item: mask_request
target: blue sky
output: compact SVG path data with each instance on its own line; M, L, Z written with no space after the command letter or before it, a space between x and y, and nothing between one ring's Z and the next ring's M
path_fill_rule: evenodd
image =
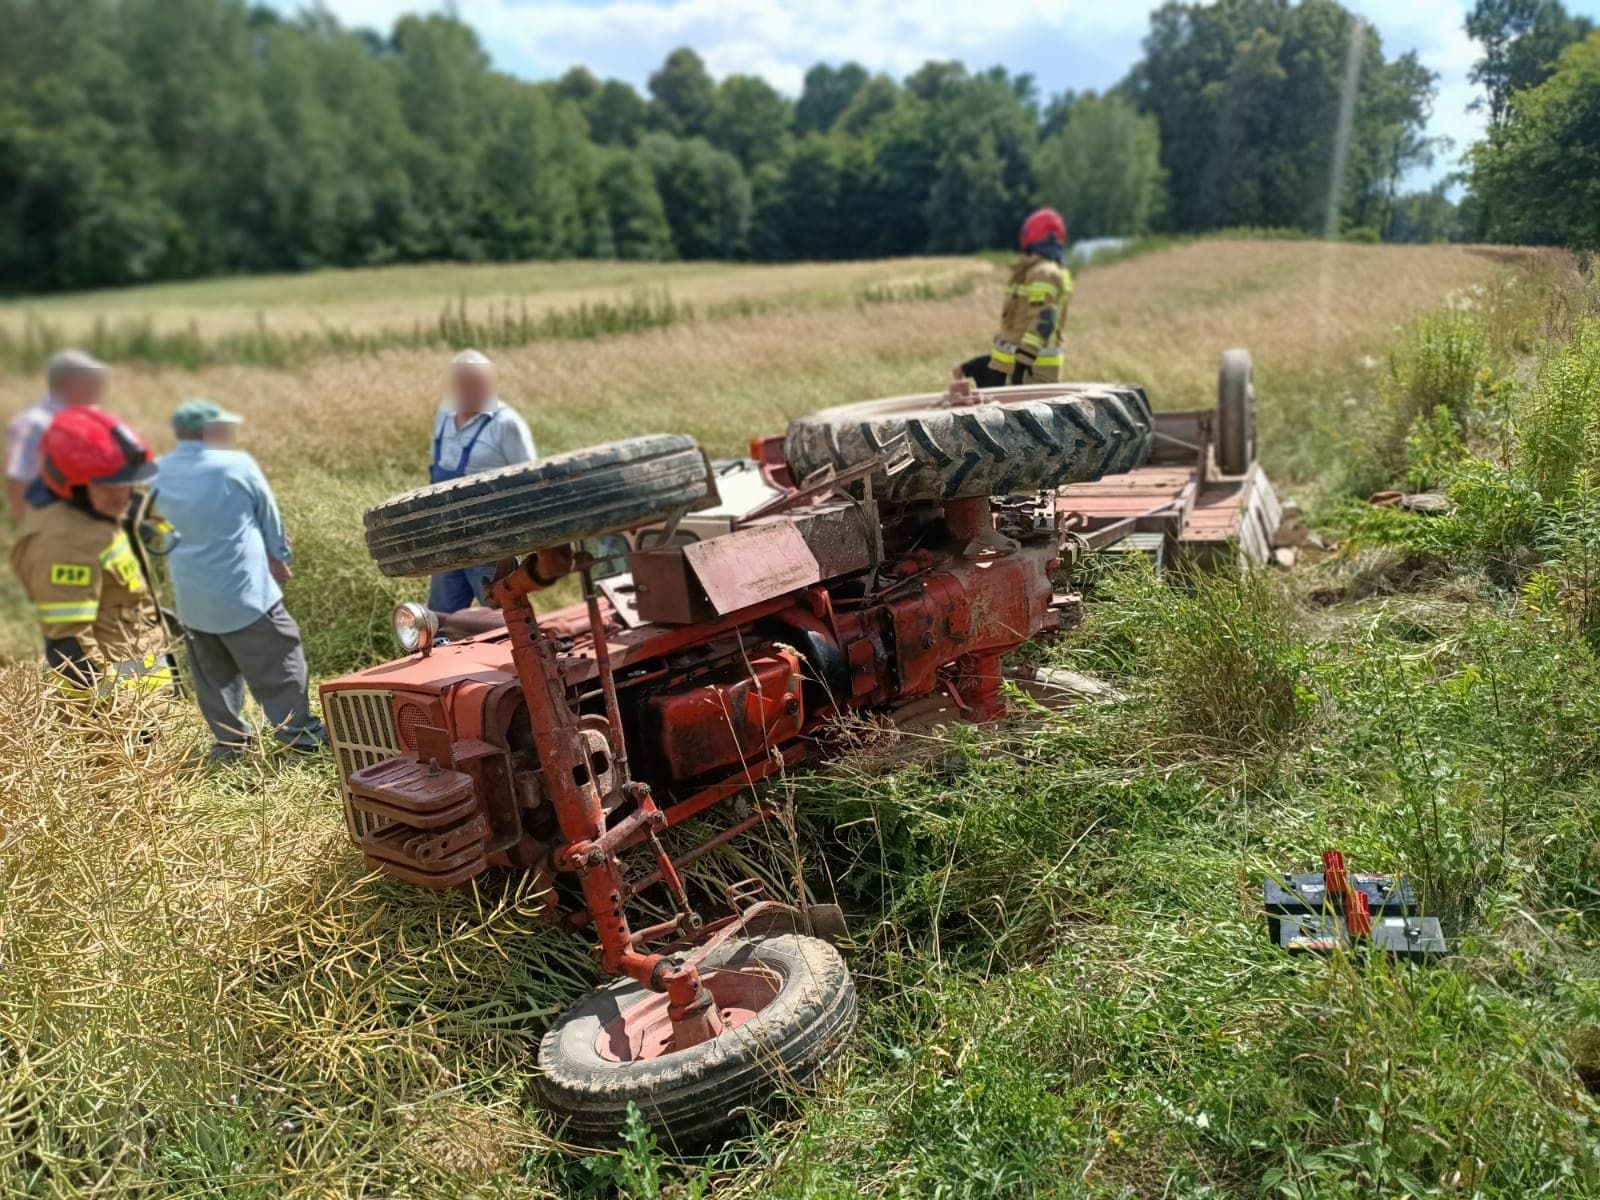
M618 77L641 87L671 49L686 44L699 51L716 77L735 72L759 74L788 94L797 95L805 68L818 61L855 61L900 78L930 58L956 58L975 68L998 64L1034 74L1044 96L1066 89L1102 89L1118 81L1137 58L1155 0L1011 0L987 4L941 0L889 3L872 0L813 0L803 5L781 0L456 0L452 8L475 28L500 69L531 79L549 78L579 63L603 77ZM1453 169L1457 155L1481 132L1481 117L1467 108L1477 92L1466 78L1477 51L1461 29L1470 0L1345 0L1375 24L1390 55L1413 49L1440 78L1431 131L1454 140L1457 148L1412 182L1422 184ZM387 30L398 15L447 7L432 0L323 0L342 21ZM1568 0L1568 8L1600 19L1600 0ZM295 0L273 0L284 11L301 7Z

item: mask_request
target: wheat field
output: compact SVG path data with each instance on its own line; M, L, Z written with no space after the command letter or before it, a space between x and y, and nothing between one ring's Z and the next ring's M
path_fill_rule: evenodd
M794 299L791 281L837 302L711 320L604 340L542 343L500 353L503 395L527 415L543 448L552 451L646 429L669 428L696 434L714 454L738 452L751 434L776 430L795 412L872 395L942 388L950 365L983 349L998 302L1000 270L979 260L791 267L632 266L626 277L640 286L681 288L682 279L726 299ZM1381 247L1282 241L1216 241L1179 247L1081 273L1072 303L1066 339L1070 374L1143 383L1160 408L1208 404L1217 359L1231 345L1251 347L1263 382L1263 406L1273 409L1272 384L1314 370L1348 371L1373 352L1396 325L1449 295L1486 282L1518 252L1447 246ZM118 373L110 403L164 448L166 416L183 396L207 395L247 415L249 447L273 476L310 466L365 475L378 468L414 478L445 366L438 354L395 351L360 359L325 359L296 372L222 366L194 372L130 365ZM182 285L54 301L85 323L110 312L181 307L211 288L229 300L193 300L195 313L273 303L273 320L303 312L366 327L433 313L482 271L481 293L503 295L526 270L539 298L565 304L582 295L616 295L587 288L595 263L523 268L397 268L345 280L310 276L299 294L292 279ZM862 307L848 303L850 289L865 283L963 271L981 273L989 284L953 299ZM0 375L0 409L16 409L37 394L35 379ZM260 296L243 305L230 298L240 291ZM558 269L570 276L567 287L554 283ZM397 315L393 304L417 305Z
M482 306L525 305L535 314L645 292L669 292L677 300L702 308L741 304L770 305L836 302L869 285L904 286L922 281L941 282L984 271L981 260L957 257L917 258L825 264L761 265L708 262L652 263L609 261L415 265L183 282L0 303L0 330L19 331L30 316L60 329L65 336L82 336L98 321L147 319L160 329L193 325L206 335L254 329L259 323L287 333L332 325L366 333L433 320L444 304L463 302Z

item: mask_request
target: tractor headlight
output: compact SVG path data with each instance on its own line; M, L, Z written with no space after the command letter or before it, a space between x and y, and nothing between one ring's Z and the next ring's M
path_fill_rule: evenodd
M409 602L395 607L392 619L393 632L397 643L405 653L420 652L426 655L432 647L438 628L438 619L436 614L421 603Z

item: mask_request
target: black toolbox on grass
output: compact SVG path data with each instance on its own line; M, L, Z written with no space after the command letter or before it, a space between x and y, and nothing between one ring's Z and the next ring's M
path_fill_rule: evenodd
M1353 944L1345 914L1345 892L1337 887L1330 896L1324 871L1265 878L1263 898L1271 940L1282 949L1293 952L1324 952ZM1447 946L1438 918L1416 916L1417 902L1413 887L1406 877L1349 872L1346 876L1351 892L1365 897L1372 946L1397 957L1420 959L1445 954Z

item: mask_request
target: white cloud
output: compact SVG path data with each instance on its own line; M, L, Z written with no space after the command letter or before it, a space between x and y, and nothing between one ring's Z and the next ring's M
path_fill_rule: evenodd
M999 64L1034 74L1042 93L1110 86L1137 58L1155 0L1028 0L983 4L953 0L923 0L915 5L877 0L816 0L805 6L774 0L456 0L456 12L476 28L499 66L518 74L548 78L580 63L603 77L620 77L640 87L669 51L680 44L695 47L716 77L734 73L757 74L790 95L798 94L805 69L818 61L860 61L871 69L903 77L929 59L958 58L973 68ZM1432 172L1442 176L1483 129L1481 116L1467 109L1476 92L1466 76L1477 53L1461 27L1468 0L1346 0L1375 24L1390 55L1412 49L1440 78L1431 131L1456 142ZM327 0L329 8L346 22L386 29L402 12L439 9L427 0Z

